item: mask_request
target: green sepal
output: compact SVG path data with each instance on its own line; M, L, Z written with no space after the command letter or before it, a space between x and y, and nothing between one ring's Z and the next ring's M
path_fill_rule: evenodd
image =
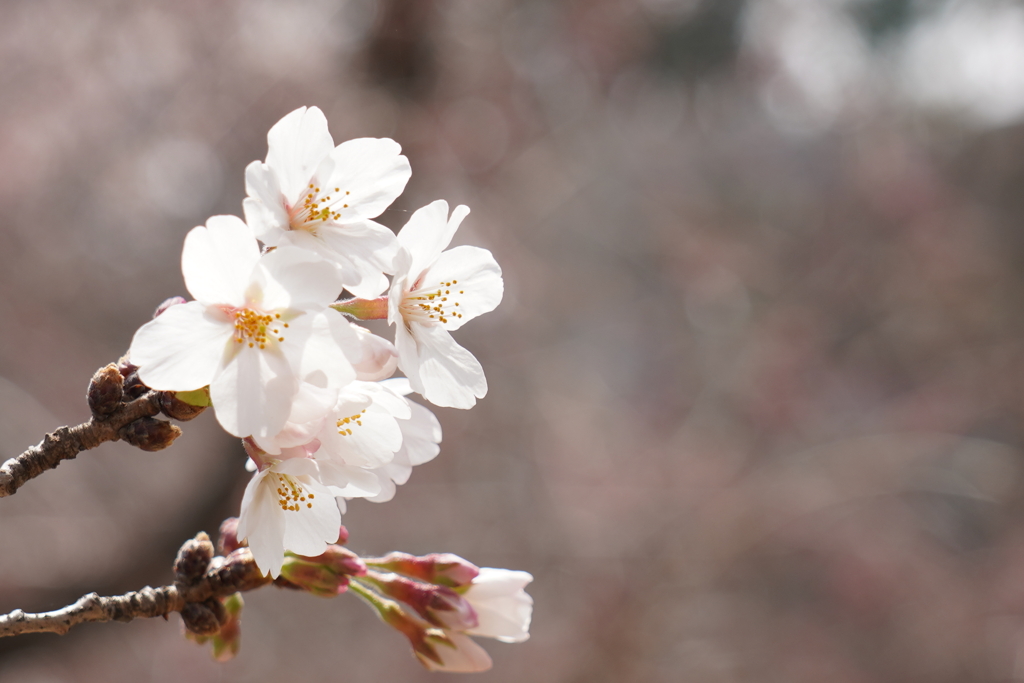
M208 407L212 405L209 393L209 387L205 387L196 390L176 392L175 396L180 400L190 405L200 407Z

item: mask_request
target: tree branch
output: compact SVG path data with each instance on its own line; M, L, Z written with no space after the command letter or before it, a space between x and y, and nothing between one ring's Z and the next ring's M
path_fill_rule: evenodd
M195 605L200 611L203 604L212 599L224 598L240 591L248 591L271 583L271 579L262 575L246 547L233 552L226 558L216 557L202 576L189 583L181 575L175 584L154 588L148 587L117 596L100 597L95 593L87 594L71 605L50 612L28 613L18 609L0 617L0 638L30 633L50 633L65 634L75 625L88 622L129 621L138 618L164 617L173 612L181 612Z
M105 442L119 440L123 436L119 433L123 428L140 419L154 416L161 411L160 392L149 390L141 396L129 402L122 403L110 415L100 418L94 417L87 422L73 427L61 427L49 434L38 444L30 448L17 457L9 459L0 466L0 497L12 496L24 483L46 471L56 468L61 461L75 458L79 452L93 448Z

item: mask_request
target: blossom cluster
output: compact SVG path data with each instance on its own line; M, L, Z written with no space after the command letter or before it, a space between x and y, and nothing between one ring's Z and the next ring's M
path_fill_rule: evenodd
M311 106L291 112L269 130L267 159L250 163L245 172L244 216L215 216L186 235L181 259L184 282L193 300L168 302L134 336L128 356L143 383L197 405L211 405L222 428L242 440L254 475L245 491L237 529L261 570L277 578L288 556L319 557L337 538L346 499L389 500L415 467L438 455L442 428L431 410L407 397L414 392L433 405L467 409L488 392L479 361L450 334L500 303L503 292L501 270L488 250L471 246L447 247L470 209L438 200L414 212L397 234L374 220L402 193L411 175L409 162L393 140L362 138L335 145L322 111ZM394 342L376 335L354 321L382 319L395 329Z

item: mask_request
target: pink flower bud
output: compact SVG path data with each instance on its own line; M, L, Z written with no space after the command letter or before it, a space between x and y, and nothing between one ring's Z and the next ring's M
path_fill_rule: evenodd
M344 525L340 525L339 534L337 541L335 543L338 545L345 545L349 538L349 533L347 529Z
M282 566L280 577L286 580L298 588L322 597L334 597L344 592L348 589L349 581L348 576L336 573L323 564L318 564L296 556L287 556Z
M153 315L154 319L161 315L174 305L185 303L187 302L183 297L175 296L167 299L158 306Z
M323 597L333 597L345 591L349 584L349 576L361 576L366 574L367 568L359 557L341 546L332 545L322 554L315 557L303 557L287 552L281 571L281 578L298 588Z
M237 536L238 518L232 517L224 520L219 528L218 541L218 550L223 555L227 555L238 548L247 546L243 539L240 541Z
M415 556L405 553L393 552L380 559L366 561L370 566L377 567L399 574L429 583L456 588L470 585L480 572L479 568L459 556L449 553L437 553L424 556Z
M449 587L421 583L391 573L385 574L373 572L365 577L384 595L405 603L414 609L421 617L434 626L461 631L474 628L478 625L477 615L470 603Z

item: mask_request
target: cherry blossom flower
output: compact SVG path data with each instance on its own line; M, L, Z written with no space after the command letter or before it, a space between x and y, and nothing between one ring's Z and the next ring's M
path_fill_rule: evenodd
M493 310L501 301L503 290L501 270L488 250L470 246L461 246L444 251L469 210L464 204L456 207L449 220L447 202L439 200L416 211L398 235L400 248L395 260L395 272L388 298L388 322L396 325L396 344L400 366L414 390L436 405L468 409L487 393L487 384L482 368L474 356L454 341L449 333L479 315Z
M394 140L365 138L350 140L335 147L325 116L317 107L303 107L288 114L272 127L268 134L268 153L265 162L255 161L246 168L246 188L248 197L243 204L246 220L258 239L271 246L293 245L308 249L340 267L344 286L361 298L376 296L388 286L384 272L391 272L396 243L392 231L371 220L380 215L404 189L411 173L407 157L400 155L401 147Z
M305 251L284 247L261 256L258 244L245 224L234 216L216 216L187 234L181 258L185 285L196 300L172 306L135 332L129 355L143 382L156 390L191 391L207 386L218 421L227 432L239 436L275 434L283 428L302 377L320 372L328 383L338 386L356 377L349 358L359 361L363 349L349 322L327 307L342 289L340 277L333 267Z
M338 537L341 520L341 512L332 493L320 480L320 474L316 461L309 458L271 459L258 456L260 469L247 486L243 497L237 532L238 538L245 538L259 569L276 578L280 573L286 551L305 556L321 555Z
M433 460L439 454L442 435L440 423L431 411L418 403L406 399L410 413L408 419L399 419L397 423L402 433L402 444L390 462L372 470L380 485L380 493L366 499L379 503L390 501L395 496L397 485L406 484L411 475L413 467ZM380 382L381 386L394 393L403 397L413 391L406 378L396 378Z
M529 639L529 630L532 614L533 598L523 590L533 579L529 572L483 567L463 595L475 611L479 622L475 627L466 630L467 634L494 638L503 642L521 642Z

